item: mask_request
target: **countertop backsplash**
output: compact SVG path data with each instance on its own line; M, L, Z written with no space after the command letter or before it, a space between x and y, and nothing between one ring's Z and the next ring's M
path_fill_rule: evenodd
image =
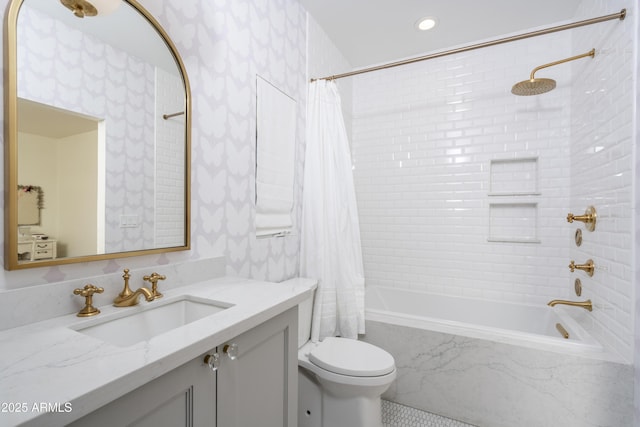
M124 282L122 277L123 271L119 272L34 286L2 292L0 299L0 331L76 312L84 307L84 298L73 294L73 289L82 288L88 283L104 288L104 293L94 295L94 306L98 307L111 304L113 300L123 288ZM160 291L172 289L210 279L221 277L225 275L225 257L217 257L164 265L159 265L143 268L135 268L130 270L130 288L133 290L150 285L142 280L143 276L156 272L166 276L166 280L159 282L158 287Z

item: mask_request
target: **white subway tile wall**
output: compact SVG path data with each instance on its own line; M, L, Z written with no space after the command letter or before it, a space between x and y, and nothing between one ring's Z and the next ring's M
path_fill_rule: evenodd
M359 76L354 82L353 156L367 284L401 287L448 294L538 304L557 298L581 300L591 297L596 307L592 314L580 309L568 310L608 346L630 362L632 355L631 225L632 145L632 23L611 22L573 33L563 32ZM527 79L533 67L588 51L593 46L598 52L595 59L588 58L539 71L536 76L556 79L558 88L540 96L520 97L510 94L512 84ZM589 204L597 205L602 222L595 233L585 232L585 243L578 251L572 239L577 225L566 223L567 212L581 214ZM572 258L581 263L591 256L596 262L597 272L592 280L582 272L570 273L568 265ZM611 12L611 4L579 12L589 17ZM582 278L586 292L579 298L573 292L573 278Z
M633 357L634 290L633 285L633 213L634 143L633 135L634 112L634 42L636 28L632 19L576 30L573 43L575 53L595 48L597 54L588 67L573 64L571 119L571 212L581 215L589 205L595 206L599 215L595 232L589 232L579 222L569 225L573 233L577 227L583 228L583 244L579 247L571 244L570 257L580 264L592 258L596 267L594 276L590 277L581 272L572 274L568 286L572 286L575 276L581 279L584 291L580 300L590 298L594 304L593 313L581 313L586 326L610 348L614 348L630 362ZM596 16L615 12L625 7L633 13L638 2L618 1L584 2L581 12L583 16Z
M353 158L361 225L366 278L368 285L395 286L448 294L540 304L553 298L567 297L569 228L564 218L568 207L569 175L568 165L570 109L569 67L557 67L545 74L558 80L558 89L537 97L518 97L509 93L513 84L527 78L533 67L571 55L571 38L565 34L551 36L479 50L361 76L354 80ZM534 217L520 222L524 229L516 229L516 218L502 228L517 236L536 237L541 242L515 242L491 241L491 207L516 206L511 212ZM492 166L521 166L511 173L494 173L495 182L491 182ZM531 173L535 167L537 193L532 191ZM499 189L496 196L491 187Z
M184 110L184 91L183 84L179 77L156 67L156 97L156 112L155 116L156 136L155 205L155 222L154 247L162 247L183 246L185 242L185 201L184 197L185 179L185 158L182 144L176 142L183 141L185 133L185 115L180 115L164 120L163 115L177 113Z

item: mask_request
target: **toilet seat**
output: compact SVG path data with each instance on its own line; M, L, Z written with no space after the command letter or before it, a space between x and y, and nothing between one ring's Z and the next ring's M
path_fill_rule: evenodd
M327 371L341 375L346 375L352 377L374 377L387 375L395 370L395 363L393 358L389 353L382 349L368 343L351 339L332 337L327 337L320 343L309 353L308 358L311 363Z

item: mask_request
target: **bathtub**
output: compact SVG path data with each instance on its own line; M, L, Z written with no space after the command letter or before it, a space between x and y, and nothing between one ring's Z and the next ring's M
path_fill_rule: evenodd
M404 326L422 328L445 333L524 346L530 348L554 350L599 358L607 358L602 345L596 340L567 313L567 308L563 306L550 307L546 305L528 305L450 296L388 287L371 287L366 294L366 318ZM565 339L557 326L559 323L569 335ZM576 311L580 308L570 308Z
M569 310L582 310L574 307L516 304L454 297L388 287L368 287L366 295L366 332L361 339L388 350L396 359L397 379L382 398L479 426L498 427L526 427L555 426L572 427L605 426L620 427L633 425L633 366L622 362L618 356L606 352L601 345L568 314ZM570 335L566 340L555 326L560 323Z

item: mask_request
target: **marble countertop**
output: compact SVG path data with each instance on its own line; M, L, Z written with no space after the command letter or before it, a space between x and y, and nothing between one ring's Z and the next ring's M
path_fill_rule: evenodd
M307 279L294 279L279 283L263 282L239 278L223 277L163 292L166 300L186 294L234 305L220 312L139 343L126 347L119 347L75 331L69 328L80 323L96 322L125 310L135 311L143 309L146 304L160 303L162 299L148 303L141 297L139 306L127 308L117 308L110 305L98 307L102 313L92 318L80 318L72 314L22 326L0 332L0 426L50 426L64 425L85 415L117 398L191 360L294 306L309 296L315 287L315 281Z

